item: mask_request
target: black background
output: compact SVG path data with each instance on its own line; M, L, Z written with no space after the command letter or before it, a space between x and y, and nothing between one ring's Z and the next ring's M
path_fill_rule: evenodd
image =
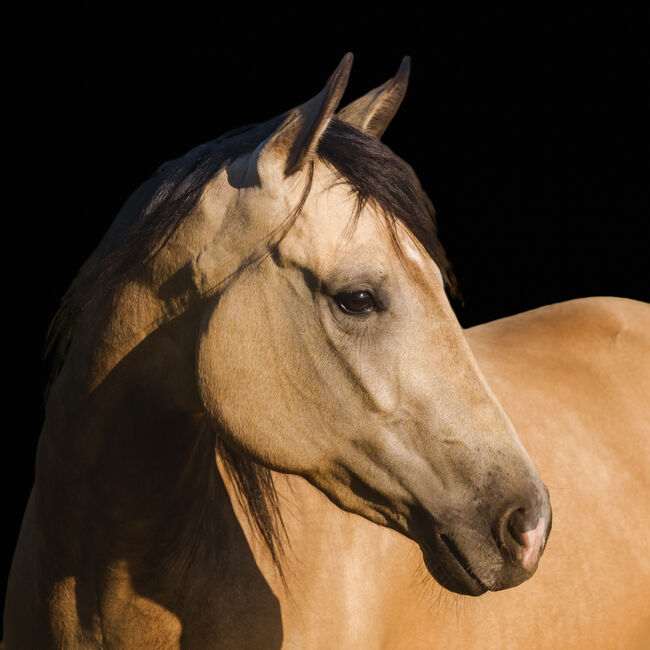
M403 5L362 15L342 6L264 10L215 7L211 13L171 10L144 19L125 14L42 13L14 22L14 44L5 63L6 154L13 172L5 189L4 294L6 406L3 442L4 490L3 571L7 571L33 476L34 451L42 419L42 392L47 369L41 358L47 327L62 294L129 194L161 163L237 125L261 121L301 103L319 91L345 51L354 51L355 63L344 104L391 77L406 53L413 58L409 93L383 140L414 167L437 208L440 234L460 282L465 304L454 305L462 325L468 326L553 302L589 295L616 295L649 301L647 121L648 38L646 12L609 8L553 11L541 5L525 10L461 6L416 10Z

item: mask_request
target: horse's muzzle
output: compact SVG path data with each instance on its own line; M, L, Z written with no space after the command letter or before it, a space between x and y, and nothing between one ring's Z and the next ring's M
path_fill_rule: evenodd
M546 545L551 526L551 511L548 493L544 487L544 492L531 499L523 506L502 508L500 515L487 518L479 516L474 519L474 526L459 522L449 521L443 527L430 514L426 515L428 534L415 536L423 552L425 565L434 578L444 587L456 593L477 596L489 591L496 591L516 586L533 575ZM424 526L419 525L418 530L423 532Z

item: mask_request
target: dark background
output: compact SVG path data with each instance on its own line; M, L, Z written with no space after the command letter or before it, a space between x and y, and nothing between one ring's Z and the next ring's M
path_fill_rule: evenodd
M37 14L7 27L16 40L5 63L6 152L12 171L5 208L5 282L4 293L6 408L3 442L4 494L2 579L6 574L33 476L34 451L42 419L42 394L47 368L41 358L47 327L62 294L129 194L161 163L237 125L264 120L302 102L318 92L346 50L355 52L355 63L344 104L392 77L405 53L412 57L411 85L401 109L383 139L416 170L437 208L440 234L460 282L465 304L454 304L462 325L469 326L545 304L588 295L616 295L649 301L647 118L648 45L646 12L611 8L555 11L538 6L524 12L493 8L410 9L373 9L372 15L354 14L344 7L312 7L300 11L215 8L214 13L163 13L144 20L125 14Z

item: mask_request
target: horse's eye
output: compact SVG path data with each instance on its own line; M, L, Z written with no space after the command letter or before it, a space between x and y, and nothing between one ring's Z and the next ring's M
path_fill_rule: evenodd
M366 314L374 311L376 307L374 299L370 291L360 290L354 292L338 294L335 299L339 307L343 312L351 314Z

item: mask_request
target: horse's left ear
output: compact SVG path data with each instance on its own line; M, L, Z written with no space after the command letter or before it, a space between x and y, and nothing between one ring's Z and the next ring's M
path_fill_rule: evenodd
M280 163L285 178L295 173L314 157L319 140L337 109L347 85L353 59L352 53L348 52L343 58L320 93L302 105L290 111L277 129L262 145L257 158L258 175L262 178Z
M378 138L382 136L391 121L399 108L407 90L410 67L410 57L405 55L395 76L384 84L367 93L344 108L337 114L338 118L347 123Z

